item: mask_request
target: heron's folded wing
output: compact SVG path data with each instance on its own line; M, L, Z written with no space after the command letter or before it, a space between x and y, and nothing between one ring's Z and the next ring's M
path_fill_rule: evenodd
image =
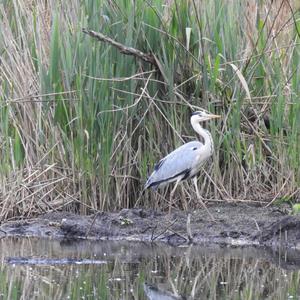
M199 155L199 149L204 145L198 141L194 141L183 145L172 152L158 162L155 167L153 172L145 184L145 188L157 186L165 182L171 182L176 180L179 178L184 179L188 177L190 173L198 164L197 159Z

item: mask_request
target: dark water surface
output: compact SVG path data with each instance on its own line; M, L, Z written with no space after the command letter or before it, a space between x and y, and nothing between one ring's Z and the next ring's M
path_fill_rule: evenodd
M233 248L214 246L207 247L201 246L173 247L161 244L153 244L121 242L61 241L30 238L5 238L0 241L1 264L0 281L0 299L137 299L141 300L146 299L166 300L171 299L300 299L300 251L275 251L268 249L246 248Z

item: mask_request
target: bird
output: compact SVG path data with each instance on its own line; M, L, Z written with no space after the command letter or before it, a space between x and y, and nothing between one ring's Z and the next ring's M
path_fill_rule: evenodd
M214 147L213 139L211 133L199 124L202 122L222 117L218 115L207 113L204 111L196 111L191 114L190 120L191 125L195 132L199 134L203 139L203 143L199 141L191 141L182 145L160 160L155 164L154 169L144 185L144 191L149 188L155 189L163 187L173 182L176 182L170 194L171 200L175 191L179 183L182 181L190 179L193 181L198 199L203 207L204 207L213 220L213 217L201 199L197 183L197 176L204 163L213 155ZM169 208L171 210L171 203Z

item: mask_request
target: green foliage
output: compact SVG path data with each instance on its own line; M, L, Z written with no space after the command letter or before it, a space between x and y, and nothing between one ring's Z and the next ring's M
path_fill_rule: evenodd
M298 203L296 204L294 204L292 208L293 214L300 214L300 204Z

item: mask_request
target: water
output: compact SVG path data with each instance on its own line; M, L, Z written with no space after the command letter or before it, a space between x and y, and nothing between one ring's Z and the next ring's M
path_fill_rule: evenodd
M0 241L1 264L0 281L0 299L136 299L140 300L147 299L165 300L180 299L300 299L300 252L295 251L287 252L276 252L266 249L191 246L187 247L173 247L160 244L130 243L121 242L61 241L45 240L29 238L17 239L6 239Z

